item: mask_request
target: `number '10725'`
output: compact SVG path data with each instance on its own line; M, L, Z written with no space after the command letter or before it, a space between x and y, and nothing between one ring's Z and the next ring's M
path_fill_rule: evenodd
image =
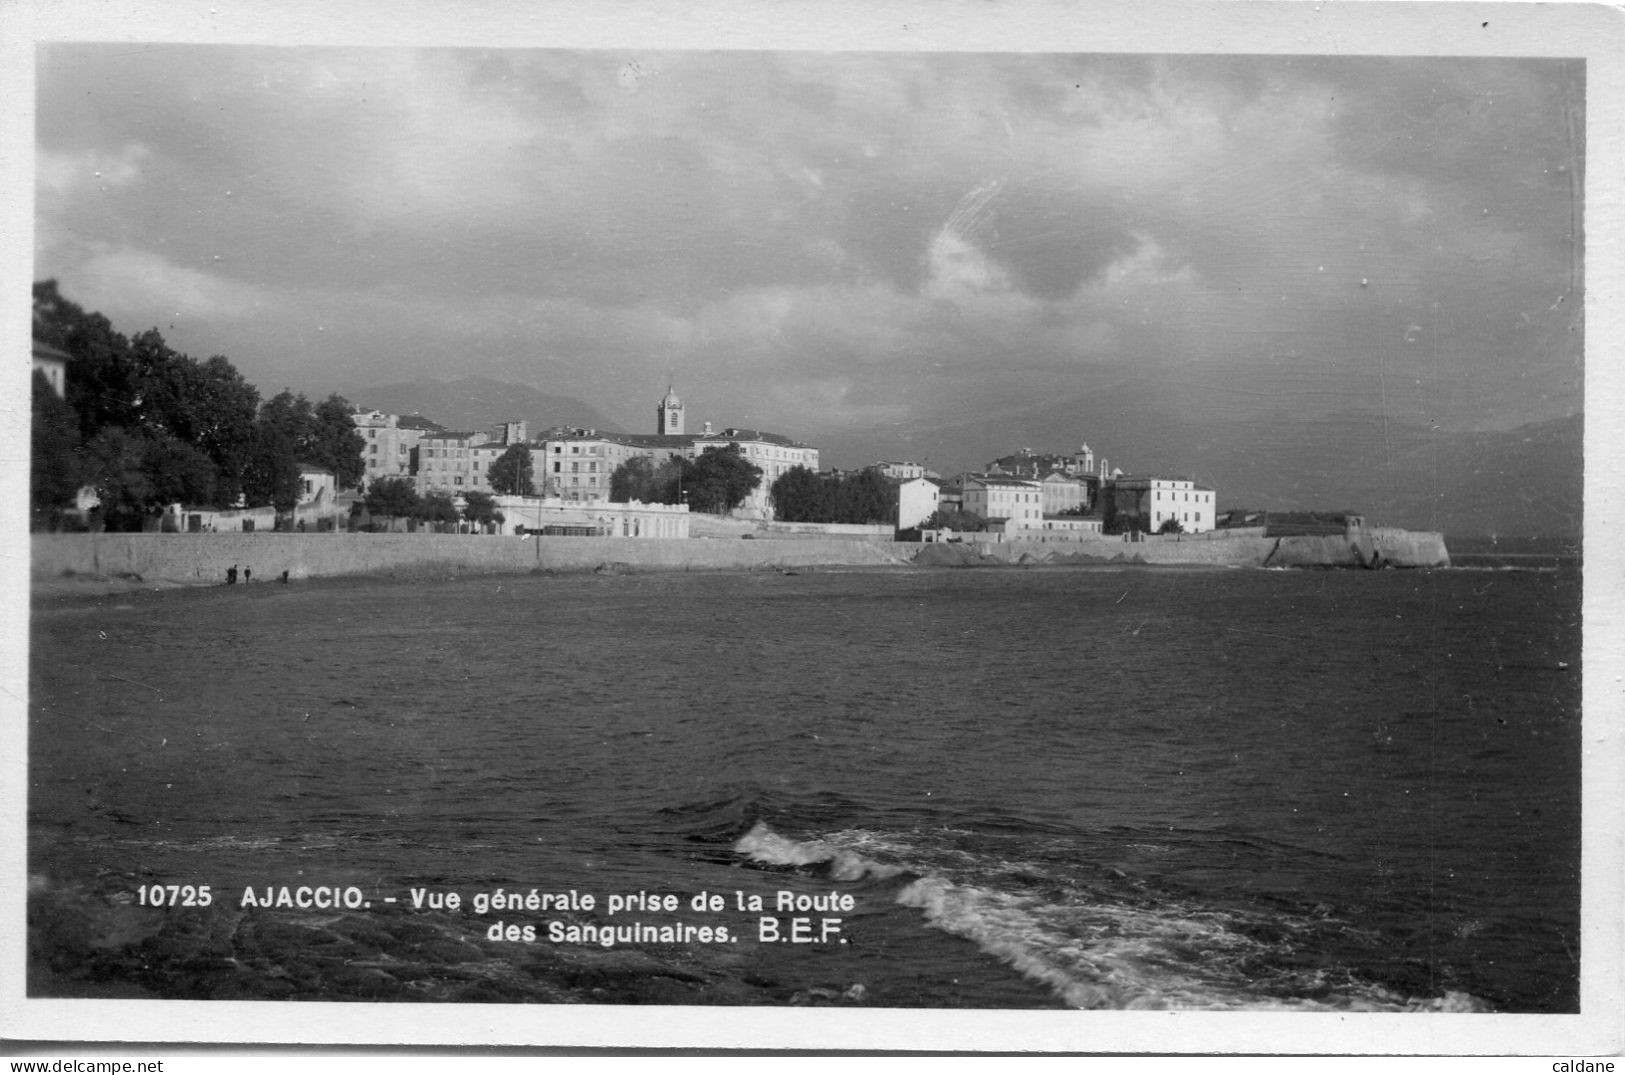
M138 886L138 901L141 906L170 907L205 907L211 905L213 900L210 886L152 884Z

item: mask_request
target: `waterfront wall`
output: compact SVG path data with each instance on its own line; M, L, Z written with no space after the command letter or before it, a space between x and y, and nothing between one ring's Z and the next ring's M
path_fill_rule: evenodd
M1354 567L1368 566L1447 567L1450 560L1441 534L1378 528L1353 539L1347 536L1267 538L1248 533L1224 539L1124 541L1113 536L1090 540L973 542L951 545L780 536L773 540L620 538L364 533L63 534L32 537L32 576L43 581L70 574L104 576L136 575L145 580L193 584L220 583L231 566L248 569L267 582L287 570L291 579L420 571L518 573L535 570L582 571L613 563L648 569L731 569L904 565L922 550L960 550L963 562L1052 563L1124 562L1219 566Z
M1275 540L1249 535L1219 540L1153 540L1125 541L1119 536L1082 537L1063 540L1009 540L994 542L974 542L968 534L964 545L981 555L1012 563L1028 562L1051 563L1110 561L1153 564L1223 566L1258 566L1263 564L1276 544Z
M255 578L270 581L286 569L292 579L412 571L519 573L535 570L590 570L604 563L667 569L773 568L825 565L878 566L904 564L913 547L851 540L785 539L771 541L676 539L362 533L293 534L283 533L147 534L100 533L33 536L31 572L35 579L59 578L67 573L104 576L137 575L144 579L196 584L223 582L228 567L251 568Z
M1450 559L1443 534L1438 532L1409 531L1400 529L1378 527L1370 530L1373 547L1383 562L1396 566L1417 567L1449 567Z
M1119 536L1086 538L1061 541L973 541L974 535L966 535L964 547L975 555L1005 562L1060 563L1096 560L1178 565L1298 567L1448 567L1449 558L1442 534L1383 528L1362 528L1344 535L1265 537L1260 527L1242 530L1205 532L1198 535L1150 535L1128 542Z

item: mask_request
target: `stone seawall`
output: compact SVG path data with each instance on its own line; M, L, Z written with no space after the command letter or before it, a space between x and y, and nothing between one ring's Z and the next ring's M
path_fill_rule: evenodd
M1443 534L1438 532L1411 531L1392 528L1372 528L1370 532L1375 551L1384 563L1394 566L1411 567L1450 567L1450 558Z
M978 542L969 534L961 546L966 563L978 558L1014 563L1055 563L1103 561L1175 565L1299 567L1448 567L1449 559L1442 534L1382 528L1363 530L1352 535L1264 537L1257 528L1229 535L1152 536L1139 541L1125 541L1118 537L1094 537L1055 542L1031 541Z
M348 533L330 534L245 533L239 534L100 534L34 535L31 574L36 579L58 578L66 574L106 576L136 575L143 579L195 584L223 582L228 567L250 568L256 578L270 581L286 569L292 579L388 573L402 570L519 573L535 570L590 570L605 563L664 569L776 568L825 565L886 566L906 563L913 546L845 540L646 539L579 537L522 538L517 536Z
M1085 538L1058 542L1033 541L973 542L974 535L967 535L963 546L981 555L1012 563L1022 562L1055 563L1102 561L1171 565L1256 566L1264 562L1276 542L1253 536L1216 540L1150 540L1127 542L1118 537Z
M965 542L962 546L780 536L772 541L718 538L662 539L358 533L70 534L33 536L31 574L36 581L76 576L138 576L141 580L191 584L223 583L228 567L251 568L255 577L269 582L286 570L293 579L415 571L521 573L533 570L586 571L608 563L638 568L706 570L843 566L907 566L922 549L963 554L939 562L1075 563L1110 562L1180 565L1239 566L1441 567L1450 565L1442 534L1386 529L1370 530L1369 544L1342 536L1265 538L1250 534L1223 539L1125 541L1115 538L1064 541Z

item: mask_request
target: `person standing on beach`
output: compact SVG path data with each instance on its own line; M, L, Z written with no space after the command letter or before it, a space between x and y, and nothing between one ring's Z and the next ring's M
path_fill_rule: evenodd
M245 566L243 574L244 574L244 580L245 584L251 581L251 568Z
M227 572L227 584L232 585L236 583L238 570L237 566L233 565Z

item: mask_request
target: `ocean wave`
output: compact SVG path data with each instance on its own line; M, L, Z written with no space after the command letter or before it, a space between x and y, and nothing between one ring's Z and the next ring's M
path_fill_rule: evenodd
M1457 990L1434 997L1414 997L1360 978L1335 965L1316 965L1300 951L1327 922L1283 913L1200 907L1182 899L1148 900L1140 890L1114 898L1094 886L1045 884L1041 894L997 887L1012 878L1010 862L927 846L917 835L852 830L804 840L787 838L760 821L735 844L735 851L765 866L816 867L838 882L906 878L895 894L896 903L919 911L929 926L964 939L1051 990L1070 1006L1086 1009L1299 1010L1395 1012L1469 1012L1490 1010L1483 1001ZM873 853L896 861L880 862Z

